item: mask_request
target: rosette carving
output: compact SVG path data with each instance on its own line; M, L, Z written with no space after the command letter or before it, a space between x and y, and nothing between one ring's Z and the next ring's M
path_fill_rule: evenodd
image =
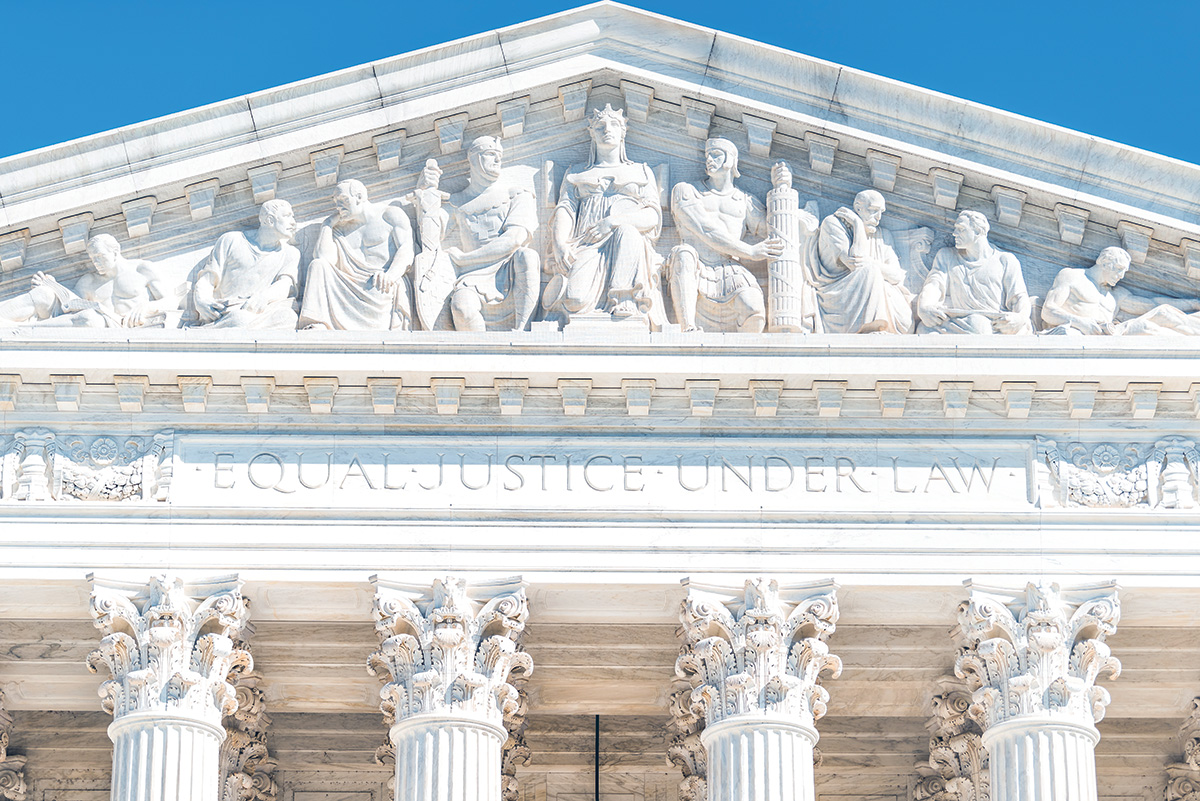
M532 673L532 660L520 647L529 610L523 583L516 579L469 586L462 579L448 578L435 580L431 588L373 580L376 587L374 609L380 648L368 657L368 671L387 680L381 692L381 709L386 719L398 721L421 713L465 714L502 726L520 709L520 694L510 679Z
M10 755L7 750L14 725L13 718L4 707L5 696L0 691L0 798L10 801L23 801L26 796L26 789L24 769L26 764L26 758L22 756Z
M1057 717L1089 726L1102 719L1111 696L1095 683L1101 675L1119 676L1120 662L1112 655L1104 639L1116 631L1120 608L1115 582L1064 589L1055 584L1049 586L1029 584L1023 592L970 586L970 600L959 606L959 628L968 645L959 651L955 671L973 692L970 713L984 728L1017 717L1032 715Z
M146 585L94 579L90 605L95 626L105 634L99 647L87 656L88 669L95 673L104 668L113 676L99 687L103 708L118 718L134 711L154 711L188 716L219 725L223 716L237 710L237 694L227 678L234 669L249 670L252 664L249 654L234 644L249 618L236 576L189 583L177 578L155 575Z
M933 714L926 725L930 732L930 759L917 765L918 779L914 789L913 801L987 801L989 797L988 753L982 742L982 731L978 723L969 715L973 697L963 684L951 678L942 681L942 691L932 698Z
M744 714L785 716L810 726L825 713L828 693L819 683L820 676L827 671L833 678L841 673L841 659L831 654L825 641L834 630L838 615L835 584L831 581L780 588L777 582L760 578L747 581L742 592L691 584L681 614L683 645L676 663L677 676L688 680L692 689L686 701L696 717L703 717L706 725Z

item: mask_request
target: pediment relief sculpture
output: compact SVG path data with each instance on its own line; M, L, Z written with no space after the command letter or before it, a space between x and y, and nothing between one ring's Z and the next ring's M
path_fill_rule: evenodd
M541 285L540 256L530 245L539 224L533 187L513 170L502 168L503 146L498 137L482 136L473 141L468 152L470 179L467 188L450 196L438 189L442 171L433 159L426 165L414 196L422 252L416 256L415 274L418 315L425 330L525 330L537 307Z
M332 330L409 330L413 328L412 291L409 273L415 257L412 226L407 213L397 205L370 202L365 185L351 178L337 184L334 197L335 213L322 224L313 258L308 266L299 324L302 328Z
M764 196L741 186L740 149L727 135L710 135L703 146L702 180L667 183L669 164L652 165L627 154L629 122L622 109L596 103L585 120L589 156L555 175L551 159L540 168L506 163L502 139L487 132L472 139L466 151L467 185L442 187L443 166L428 158L413 190L373 202L363 181L351 177L336 184L329 217L299 225L289 201L271 198L257 210L258 228L220 233L181 286L175 277L187 254L128 259L112 234L95 234L86 245L91 269L69 287L44 271L33 274L30 287L0 301L0 333L25 327L275 329L386 331L522 331L534 324L613 320L636 329L736 333L1034 334L1200 336L1200 299L1139 295L1118 285L1133 260L1122 247L1104 248L1091 268L1060 268L1042 303L1030 294L1019 257L992 244L989 217L974 209L960 211L951 233L893 218L884 192L869 188L832 212L820 188L802 199L789 163L777 159L767 175L756 165L744 182L768 187ZM1049 283L1044 257L1034 257L1034 284ZM926 260L936 238L949 234L954 243Z
M125 258L115 237L100 233L88 241L86 248L92 269L69 288L50 275L40 271L33 276L30 290L0 302L0 326L14 326L109 328L165 327L169 313L178 311L183 293L169 282L155 265L147 261Z
M588 163L571 166L565 174L551 221L551 233L554 255L551 278L542 297L546 318L567 322L574 316L604 313L617 318L661 323L665 321L660 293L650 280L662 260L653 247L662 230L663 216L655 173L648 164L631 161L625 150L627 124L624 113L609 106L593 111L587 125L591 143Z

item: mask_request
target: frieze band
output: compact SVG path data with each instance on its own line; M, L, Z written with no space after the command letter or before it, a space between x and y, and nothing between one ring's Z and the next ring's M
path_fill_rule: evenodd
M0 302L0 331L21 327L301 329L363 331L412 330L521 331L536 323L557 326L616 323L637 329L723 332L947 334L1200 335L1200 299L1143 296L1119 286L1133 259L1122 247L1106 247L1089 268L1061 269L1044 299L1030 297L1018 258L989 242L990 221L978 210L961 211L952 229L952 242L925 261L938 235L930 229L884 227L885 197L875 189L859 192L852 204L818 220L815 202L802 205L786 161L774 164L765 201L738 188L739 152L733 141L717 136L704 143L704 181L668 186L669 169L632 160L627 153L625 113L606 104L588 117L589 159L559 174L547 161L537 179L558 191L539 207L532 168L503 166L503 143L493 135L478 136L468 148L469 184L455 193L441 189L442 168L428 159L413 192L395 201L373 202L360 180L336 183L333 214L322 223L304 265L292 206L280 198L261 204L257 230L223 233L191 279L176 287L158 264L125 256L110 234L95 235L85 245L93 269L69 288L44 272L35 273L28 290ZM664 254L658 244L669 208L681 240Z

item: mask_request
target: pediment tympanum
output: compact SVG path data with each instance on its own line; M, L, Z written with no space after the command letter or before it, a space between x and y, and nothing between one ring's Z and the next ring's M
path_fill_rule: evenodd
M38 328L223 330L235 339L249 331L387 331L403 342L405 332L551 331L706 333L1188 335L1199 333L1200 226L1183 188L1200 177L1194 167L617 5L605 3L0 162L0 323L10 340Z

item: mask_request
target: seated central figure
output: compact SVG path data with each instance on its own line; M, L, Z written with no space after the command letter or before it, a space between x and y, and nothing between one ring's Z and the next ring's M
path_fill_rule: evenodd
M662 216L656 177L648 165L631 161L625 153L626 120L623 113L607 104L603 110L594 110L589 121L591 151L588 164L571 166L564 179L551 225L554 254L553 273L542 298L547 319L566 321L573 315L604 311L616 318L658 318L662 313L653 300L650 271L657 259L652 247L661 230Z

